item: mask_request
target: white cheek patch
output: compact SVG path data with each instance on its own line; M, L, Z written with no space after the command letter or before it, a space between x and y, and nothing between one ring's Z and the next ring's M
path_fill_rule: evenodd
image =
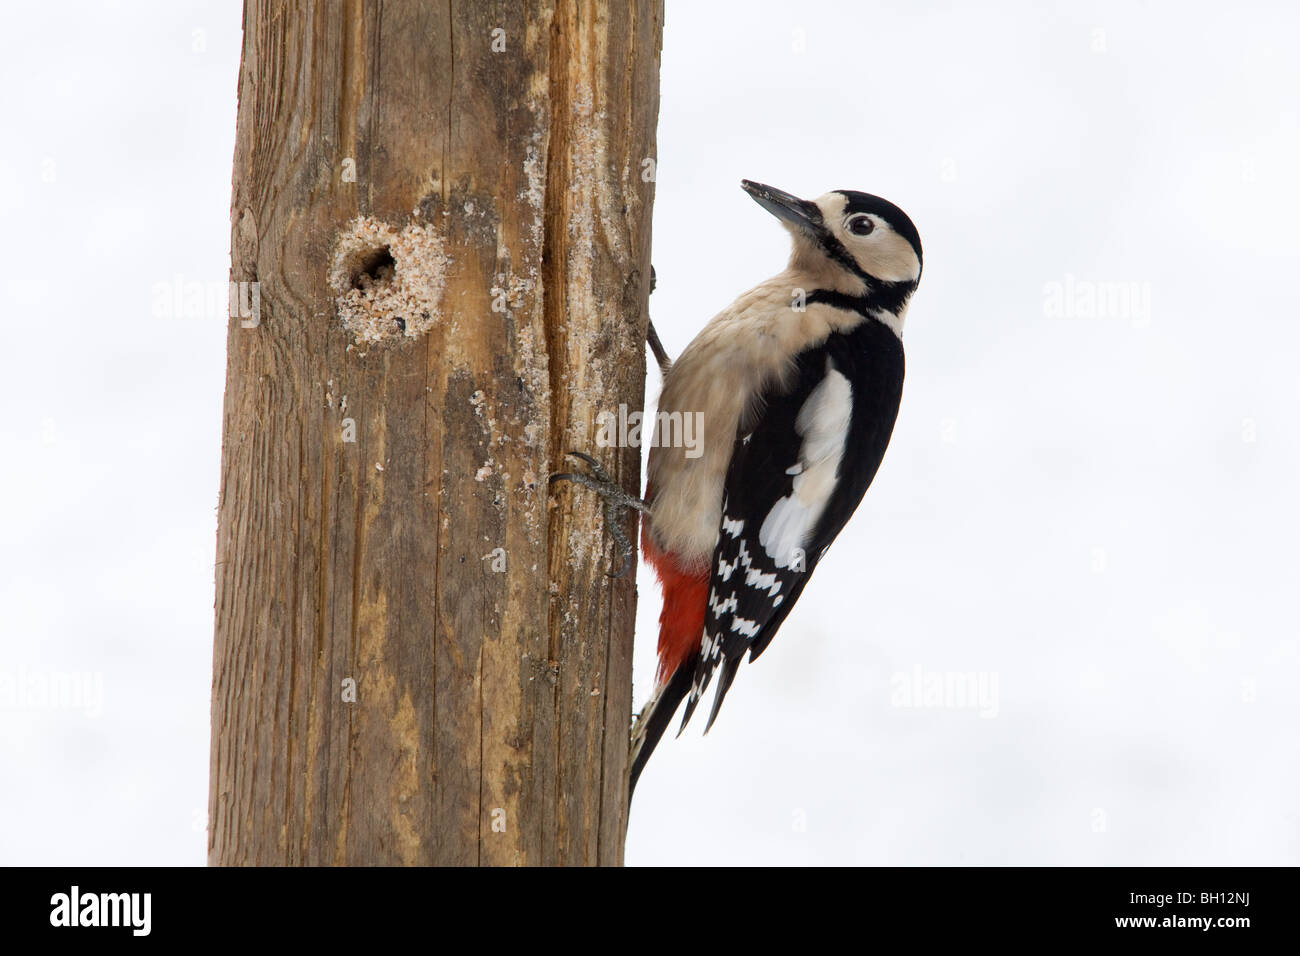
M840 243L848 250L868 274L886 282L899 282L916 281L920 274L920 263L910 243L878 215L869 214L877 226L869 236L856 236L848 232L844 221L848 199L839 193L833 192L823 195L814 201L823 213L824 220Z
M759 533L759 543L778 568L788 568L803 557L803 548L822 514L836 485L837 473L843 454L852 412L852 390L847 378L836 369L828 356L825 377L812 391L799 412L795 422L795 430L803 439L799 457L799 471L794 474L791 494L779 499L766 516Z
M886 224L880 223L872 236L864 237L863 244L867 246L866 251L858 254L859 259L863 261L869 274L888 282L898 282L917 281L920 273L920 263L910 243Z

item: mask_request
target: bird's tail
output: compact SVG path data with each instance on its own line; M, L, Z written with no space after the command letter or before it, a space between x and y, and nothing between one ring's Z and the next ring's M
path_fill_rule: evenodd
M684 565L674 556L659 549L644 525L642 531L642 552L660 580L663 596L657 652L658 662L655 690L632 729L630 791L634 788L640 774L682 701L690 692L700 647L709 585L709 572L707 562L701 567Z
M632 730L629 800L644 767L664 733L682 701L690 691L694 674L692 668L683 665L678 667L667 680L659 683L650 699L638 715Z

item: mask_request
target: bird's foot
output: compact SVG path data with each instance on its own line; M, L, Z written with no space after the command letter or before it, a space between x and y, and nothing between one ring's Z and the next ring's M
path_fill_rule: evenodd
M596 459L581 452L573 451L568 456L586 463L592 471L590 475L579 472L552 474L549 479L550 484L563 480L567 480L596 492L603 499L605 524L620 553L620 568L615 572L606 572L609 577L622 578L631 566L630 559L635 551L623 528L623 517L630 508L648 514L651 508L645 501L627 492L612 479Z

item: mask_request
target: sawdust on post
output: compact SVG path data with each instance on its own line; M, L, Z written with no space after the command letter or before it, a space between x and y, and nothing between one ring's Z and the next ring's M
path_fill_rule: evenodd
M412 222L399 232L385 222L361 216L350 223L337 242L328 279L341 322L359 344L371 344L421 336L434 325L445 282L447 260L441 238L432 226ZM367 264L378 261L385 264L367 269Z

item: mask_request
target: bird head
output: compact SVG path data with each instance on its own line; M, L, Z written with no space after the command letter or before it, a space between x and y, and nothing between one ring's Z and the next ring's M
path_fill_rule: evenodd
M909 294L918 284L922 268L922 250L918 231L906 213L892 203L871 194L848 190L834 190L814 200L805 200L764 184L742 179L744 190L785 225L794 238L790 268L820 276L826 286L849 294L870 296L890 290Z

